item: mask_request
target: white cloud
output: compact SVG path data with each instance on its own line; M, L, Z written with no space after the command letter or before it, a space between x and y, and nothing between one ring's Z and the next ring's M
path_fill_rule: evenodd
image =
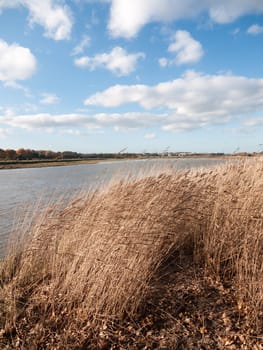
M107 126L112 126L119 129L134 129L148 127L156 125L161 124L166 120L167 116L166 114L157 114L145 112L131 112L127 113L114 113L112 114L108 113L104 113L96 114L94 117L97 123L102 126L106 127Z
M185 124L182 123L191 121L191 126L196 123L200 126L222 121L227 122L229 118L242 116L255 113L259 111L263 110L263 79L253 79L240 76L226 75L205 75L190 71L178 79L151 86L139 84L135 85L115 85L101 92L96 93L85 100L85 105L94 105L106 107L115 107L131 103L135 103L148 110L156 108L167 109L171 117L171 122L166 125L172 125L175 120L176 124L181 123L181 128L185 128Z
M86 68L90 70L93 70L97 68L103 68L109 70L114 73L120 76L124 76L128 75L135 70L137 62L139 58L143 58L146 56L142 53L128 54L124 48L118 47L114 47L110 53L104 53L93 56L95 57L84 56L75 60L75 65L81 68Z
M141 103L142 97L146 95L150 87L145 85L139 84L137 85L115 85L103 91L90 96L83 102L87 106L91 106L93 105L107 107L117 107L129 103ZM128 93L131 96L127 96Z
M256 127L263 126L263 117L258 117L260 118L252 118L248 120L247 119L244 123L244 125L251 127Z
M1 10L5 8L13 8L19 6L21 4L21 0L0 0L0 13L1 15Z
M212 20L216 22L221 24L228 23L235 21L239 17L246 15L263 13L263 2L260 0L242 0L244 1L236 0L221 0L220 2L216 1L209 1L208 4L209 14Z
M45 104L50 105L59 103L60 99L59 98L56 94L48 93L42 93L41 95L42 97L40 101L41 104Z
M168 48L168 52L176 54L175 59L169 59L163 58L159 59L159 63L161 67L165 67L168 65L177 64L175 65L189 64L198 62L202 57L204 53L201 43L193 38L189 32L184 30L178 30L174 35L170 44Z
M0 123L4 123L11 126L30 130L35 129L47 129L59 127L61 128L66 127L66 128L73 127L89 125L89 122L93 121L92 118L83 115L73 114L68 114L54 115L47 113L39 113L37 114L11 115L11 116L6 115L0 116Z
M29 23L32 25L36 23L44 27L45 31L45 36L53 39L58 40L69 39L73 22L71 14L69 8L65 5L63 5L63 2L59 0L47 0L43 1L35 0L0 0L0 10L6 8L21 6L23 6L27 8L29 12Z
M2 117L5 121L5 118L11 118L16 115L16 113L14 109L14 108L7 107L3 108L4 107L0 108L0 112L1 110L3 117Z
M8 127L25 129L29 131L40 130L44 132L51 132L58 131L58 133L75 135L79 133L103 133L105 128L112 128L116 131L146 129L153 127L161 128L165 131L176 132L187 131L213 125L227 124L230 120L229 116L213 115L196 115L194 116L180 115L173 111L169 111L166 113L160 114L156 113L142 112L116 113L84 114L57 114L53 115L48 113L28 114L12 114L8 115L6 114L0 115L0 123ZM262 125L262 121L252 119L251 124L247 118L247 126L254 126ZM156 133L146 133L144 136L145 139L155 139Z
M228 23L233 21L239 17L247 14L256 13L263 13L263 2L260 0L222 0L218 1L204 0L176 0L178 1L170 0L110 0L111 4L110 17L108 27L112 36L130 38L136 36L142 27L148 23L155 21L167 22L168 21L177 20L196 17L202 13L207 13L212 20L217 23Z
M182 1L164 0L143 0L145 1L137 0L111 0L111 5L110 18L108 27L112 35L115 37L121 36L127 38L134 37L143 26L148 23L154 21L167 21L179 18L186 15L187 17L192 16L193 8L186 4L186 1ZM196 10L199 9L198 1L196 1Z
M83 127L89 130L99 130L105 127L112 127L120 129L134 129L153 126L162 124L168 116L167 115L163 115L147 113L132 112L122 114L118 113L108 114L104 113L96 114L64 114L54 115L47 113L16 115L5 115L0 116L0 123L10 126L31 130L35 129L52 130L57 128L63 131L76 128Z
M83 52L90 44L91 39L90 38L88 35L84 35L82 38L82 39L78 45L73 48L72 52L72 56L78 55L83 53Z
M29 89L26 87L20 84L15 81L5 81L3 84L4 87L23 91L24 93L27 97L31 97L32 96Z
M163 57L164 58L161 58L157 61L159 61L159 65L162 67L164 67L168 66L169 62L169 60L168 59Z
M190 71L178 79L151 86L139 84L135 85L117 85L96 94L86 100L86 105L97 105L107 107L115 107L130 103L135 103L142 107L142 111L123 113L104 113L94 114L90 112L66 114L52 114L48 113L20 114L12 112L3 111L0 117L0 122L2 126L21 128L29 130L40 129L46 131L55 130L66 133L70 130L91 131L101 132L106 128L112 128L118 130L145 129L145 133L151 128L159 128L165 131L176 132L185 131L233 122L237 125L244 125L248 127L256 127L262 125L262 118L257 117L263 113L263 79L255 79L227 74L215 75L205 75ZM153 133L146 133L145 137L149 139L154 137Z
M248 34L256 35L261 34L263 33L263 26L261 26L257 24L254 24L250 26L247 31Z
M147 133L149 134L145 134L144 137L146 139L155 139L156 138L156 134L154 133Z
M54 115L47 113L15 115L6 115L0 116L0 123L7 125L9 127L13 127L25 129L31 131L36 130L42 130L46 132L53 132L57 130L61 133L68 133L68 130L76 130L83 127L88 132L94 132L98 133L103 132L104 128L112 128L117 131L143 129L153 127L159 127L166 131L171 131L175 132L180 131L186 131L210 125L226 123L230 120L225 117L220 117L216 116L212 118L208 116L201 116L198 118L194 118L187 116L179 116L175 113L169 113L161 114L142 112L131 112L127 113L105 113L85 115L83 114L62 114ZM146 134L145 137L149 139L154 138L154 134Z
M21 46L15 43L10 45L4 41L0 39L0 81L9 82L9 86L14 85L16 80L24 80L30 78L36 70L36 60L34 56L29 49Z

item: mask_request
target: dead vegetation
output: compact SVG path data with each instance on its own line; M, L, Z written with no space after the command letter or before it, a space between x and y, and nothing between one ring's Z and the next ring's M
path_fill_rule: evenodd
M263 337L263 161L255 160L222 165L216 168L173 172L164 170L162 174L147 176L133 181L122 181L108 188L77 199L61 212L47 210L32 226L20 244L1 262L0 273L0 347L4 349L216 349L262 349Z

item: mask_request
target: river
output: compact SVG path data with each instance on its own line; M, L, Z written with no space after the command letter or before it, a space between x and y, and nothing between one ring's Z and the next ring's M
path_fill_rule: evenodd
M9 237L12 232L23 215L29 217L33 211L37 208L40 202L44 205L44 203L55 201L62 196L68 200L82 190L100 186L108 181L115 176L123 177L130 173L135 174L153 167L171 167L175 169L186 169L194 167L212 166L222 161L207 159L162 159L158 160L138 160L114 162L103 162L95 164L86 164L57 167L14 169L8 170L0 170L0 257L4 255L4 251Z

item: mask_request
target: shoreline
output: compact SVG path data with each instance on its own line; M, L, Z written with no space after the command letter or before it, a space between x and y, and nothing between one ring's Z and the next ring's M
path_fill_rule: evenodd
M127 158L109 158L87 159L80 159L58 160L32 160L20 161L16 160L12 161L4 161L0 162L0 171L6 169L10 170L11 169L34 168L50 167L65 166L77 165L86 164L95 164L103 162L114 162L132 160L147 160L147 159L151 160L164 159L168 160L175 159L204 159L219 160L223 160L244 159L249 157L243 156L231 156L233 155L225 156L217 156L219 157L204 155L200 156L196 156L192 156L184 157L173 156L175 157L149 157L131 158L125 157Z
M50 160L36 161L38 160L28 161L0 162L0 171L6 169L10 170L11 169L33 168L52 167L63 166L67 166L85 164L95 164L106 161L111 162L124 160L128 160L126 159L114 159L110 158L108 159L104 158L106 159L98 159L90 160L92 159L76 160L60 160L62 161L54 160Z

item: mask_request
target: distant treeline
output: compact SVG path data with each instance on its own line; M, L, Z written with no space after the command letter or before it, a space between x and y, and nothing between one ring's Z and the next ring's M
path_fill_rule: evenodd
M75 159L84 159L117 158L130 157L134 157L137 155L129 153L130 154L124 153L96 153L86 154L75 152L70 151L56 152L48 150L34 150L21 148L17 150L11 149L0 149L0 161L28 160L52 160Z
M146 152L140 153L126 153L122 152L116 153L81 153L69 151L56 152L49 150L37 150L27 149L21 148L16 150L12 149L7 149L5 150L0 148L0 162L7 161L28 161L35 160L33 161L51 160L58 161L62 160L85 159L97 159L122 158L159 157L215 157L219 157L227 155L238 156L254 156L258 155L263 154L263 152L254 152L252 153L242 152L230 154L218 153L203 153L181 152L172 152L150 153Z

